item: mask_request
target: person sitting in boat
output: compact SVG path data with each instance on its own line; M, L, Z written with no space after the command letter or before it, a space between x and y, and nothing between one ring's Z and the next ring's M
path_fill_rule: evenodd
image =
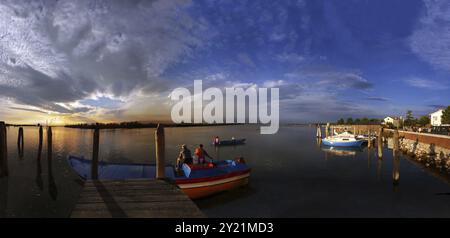
M213 144L215 145L219 145L220 144L220 140L218 136L217 135L214 139Z
M200 164L204 164L206 161L206 157L210 158L212 160L214 159L204 150L203 145L204 144L200 144L199 147L197 147L195 151L195 155L196 155L198 159L198 163Z
M177 159L177 169L181 168L182 164L184 163L189 164L193 164L193 159L190 151L184 143L181 147L181 150L179 155Z

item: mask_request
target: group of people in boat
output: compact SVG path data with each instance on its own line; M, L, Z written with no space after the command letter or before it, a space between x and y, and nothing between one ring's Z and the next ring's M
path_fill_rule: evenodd
M177 168L181 168L182 163L190 164L194 164L194 159L192 155L191 150L188 149L187 145L183 144L182 146L181 144L181 149L179 155L177 159ZM194 153L198 160L198 164L205 164L206 162L206 157L211 158L209 159L214 160L207 152L204 148L203 144L199 144ZM216 136L213 141L213 145L220 145L220 137ZM232 137L232 141L236 140L234 139L236 138Z
M181 147L181 150L177 159L177 167L180 167L183 163L190 164L194 164L194 159L191 152L184 143ZM214 159L209 155L205 149L204 150L203 144L199 144L199 145L195 150L195 156L196 156L198 160L198 164L205 164L206 162L206 157L210 158L212 160Z

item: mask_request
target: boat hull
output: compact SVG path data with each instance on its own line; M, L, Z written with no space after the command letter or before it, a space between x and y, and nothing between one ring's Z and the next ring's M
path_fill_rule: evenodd
M228 178L214 180L202 182L195 183L177 184L182 191L189 197L192 199L197 199L206 197L222 192L235 189L239 187L245 186L249 183L250 172L241 175Z
M349 141L332 141L327 139L323 139L322 142L323 145L334 147L360 147L364 141L363 140Z

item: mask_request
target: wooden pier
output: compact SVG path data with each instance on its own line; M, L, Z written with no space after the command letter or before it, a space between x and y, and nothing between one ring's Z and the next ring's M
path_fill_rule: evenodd
M139 179L137 180L125 180L99 181L94 180L86 182L80 196L79 200L71 214L71 218L168 218L201 218L206 217L193 202L179 188L163 180L149 180Z

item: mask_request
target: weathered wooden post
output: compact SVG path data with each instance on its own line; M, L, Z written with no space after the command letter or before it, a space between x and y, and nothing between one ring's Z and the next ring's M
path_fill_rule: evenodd
M399 133L397 129L395 129L393 135L393 155L394 157L398 155L399 145Z
M38 152L38 158L36 159L40 160L41 158L42 149L43 143L43 130L42 126L39 125L39 137Z
M326 139L329 135L330 125L330 123L327 123L326 125L325 134Z
M18 133L18 141L17 143L19 148L23 148L24 144L24 132L23 127L20 127Z
M49 161L52 159L52 128L50 127L48 127L47 132L47 157Z
M156 179L164 179L165 177L165 143L164 126L160 124L158 124L155 134L156 152L156 167L157 165L156 174Z
M377 143L378 153L378 158L381 159L382 157L382 141L383 129L381 126L378 131Z
M91 179L96 180L98 179L98 171L99 153L99 144L100 134L99 125L97 124L94 130L93 137L93 153L92 158L91 175Z
M8 170L7 151L7 135L6 126L4 122L0 122L0 177L8 176Z
M370 149L372 146L372 139L371 130L368 130L368 148Z
M18 131L18 137L17 144L19 153L19 157L21 158L23 157L24 149L24 131L22 127L20 127Z
M321 129L321 127L319 123L317 126L316 137L318 138L322 138Z

